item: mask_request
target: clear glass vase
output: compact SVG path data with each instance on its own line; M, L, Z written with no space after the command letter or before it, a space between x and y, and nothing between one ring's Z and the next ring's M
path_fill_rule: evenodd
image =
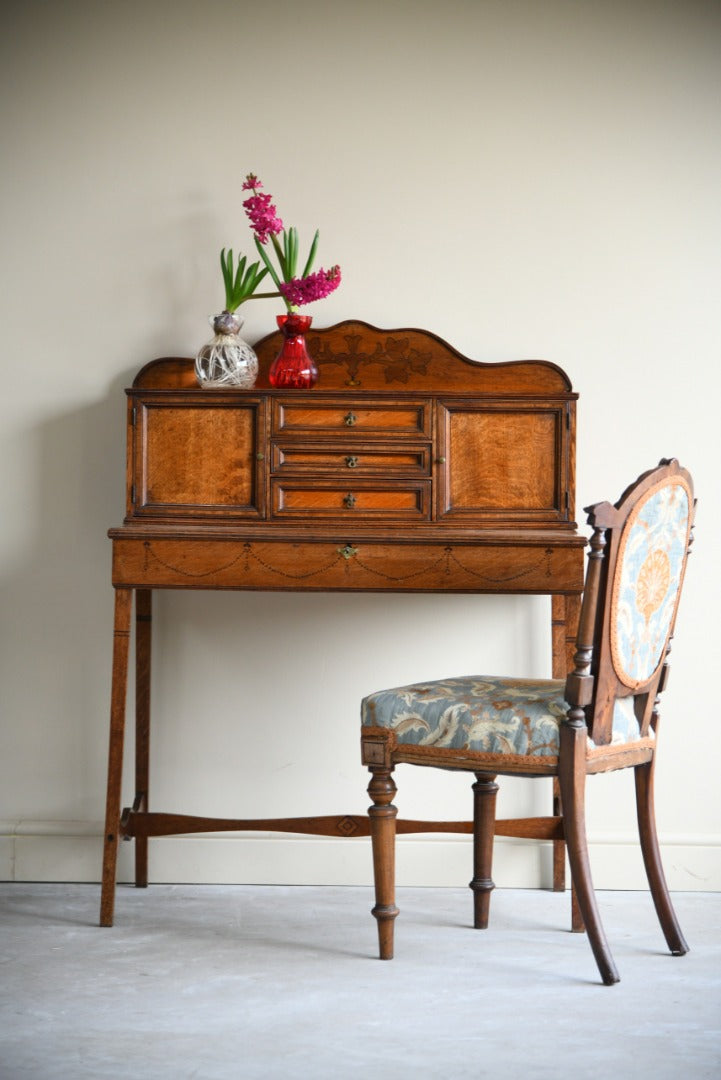
M258 372L258 361L254 350L239 335L244 319L235 312L224 311L209 319L215 335L211 341L199 350L195 363L196 376L201 387L206 388L242 388L246 389L254 387Z
M304 336L312 322L312 317L295 313L276 316L277 323L284 336L280 352L271 365L268 376L271 386L278 388L309 389L314 386L318 378L318 368L307 350Z

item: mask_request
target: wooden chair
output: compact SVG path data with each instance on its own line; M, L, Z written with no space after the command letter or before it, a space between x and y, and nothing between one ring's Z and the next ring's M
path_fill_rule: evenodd
M658 467L643 474L614 505L604 502L586 509L593 529L573 671L565 681L475 677L454 678L379 691L362 702L362 754L372 776L368 790L373 802L369 812L372 839L380 955L385 960L393 957L395 846L394 767L403 763L474 772L474 797L474 926L485 929L489 912L497 775L557 776L560 783L563 830L580 911L603 982L609 986L619 979L601 924L590 873L584 810L586 775L633 767L640 842L651 893L668 947L675 956L688 951L669 896L658 848L653 799L655 753L659 723L658 701L667 679L669 649L691 540L695 506L691 476L673 460L662 460Z

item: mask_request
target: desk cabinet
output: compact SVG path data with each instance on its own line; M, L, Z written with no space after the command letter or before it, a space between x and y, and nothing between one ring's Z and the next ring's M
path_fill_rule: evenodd
M274 390L268 383L268 369L281 344L278 332L258 343L259 377L254 390L200 390L191 359L164 358L141 369L128 393L127 513L122 526L111 530L116 598L111 726L101 922L112 922L117 836L136 838L136 884L147 884L147 839L150 835L224 829L273 829L342 836L367 834L367 818L351 814L306 818L220 821L149 810L150 628L152 591L159 588L492 593L544 593L552 595L553 674L563 675L573 644L583 576L583 543L574 523L575 394L564 371L540 360L481 365L466 358L435 335L421 330L379 330L354 320L308 335L308 346L320 369L319 385L311 391ZM136 789L132 806L119 814L128 649L133 595L136 602ZM398 822L398 832L425 831L435 824L445 831L470 831L470 823ZM507 835L533 835L529 822L499 822L496 830ZM563 846L556 836L556 881L562 880ZM358 702L348 702L348 722L355 722Z
M457 522L476 527L567 528L572 524L572 474L573 399L566 395L557 400L494 398L481 401L430 396L407 401L371 390L344 400L323 391L244 393L240 391L167 391L134 389L129 392L129 472L127 525L134 520L285 520L337 523Z

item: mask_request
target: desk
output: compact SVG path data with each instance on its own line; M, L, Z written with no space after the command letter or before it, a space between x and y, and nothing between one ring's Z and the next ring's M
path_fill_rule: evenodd
M311 391L271 390L267 372L282 340L277 332L258 343L259 377L253 390L200 390L191 359L164 358L145 365L128 391L127 507L123 526L110 530L115 611L108 778L100 925L112 925L118 838L135 839L135 882L146 886L148 837L208 831L273 830L339 836L369 835L367 817L350 813L311 818L232 820L153 812L149 808L149 758L152 590L181 589L505 593L539 593L552 595L553 676L563 677L573 651L583 577L583 546L575 526L575 393L562 369L538 360L483 365L469 360L435 335L421 330L379 330L357 320L308 334L308 347L320 367L319 385ZM136 639L135 790L132 805L121 812L121 781L133 595ZM496 822L497 834L554 839L554 887L563 888L564 850L560 831L525 819ZM398 821L398 832L472 832L471 822ZM358 703L348 702L349 717L355 717Z

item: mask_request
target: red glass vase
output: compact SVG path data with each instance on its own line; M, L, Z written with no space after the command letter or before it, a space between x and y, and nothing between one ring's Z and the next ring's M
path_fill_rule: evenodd
M269 369L269 379L271 386L278 388L309 389L315 385L318 377L318 368L307 351L304 335L311 326L312 316L290 313L276 317L277 324L283 335L283 342L280 352Z

